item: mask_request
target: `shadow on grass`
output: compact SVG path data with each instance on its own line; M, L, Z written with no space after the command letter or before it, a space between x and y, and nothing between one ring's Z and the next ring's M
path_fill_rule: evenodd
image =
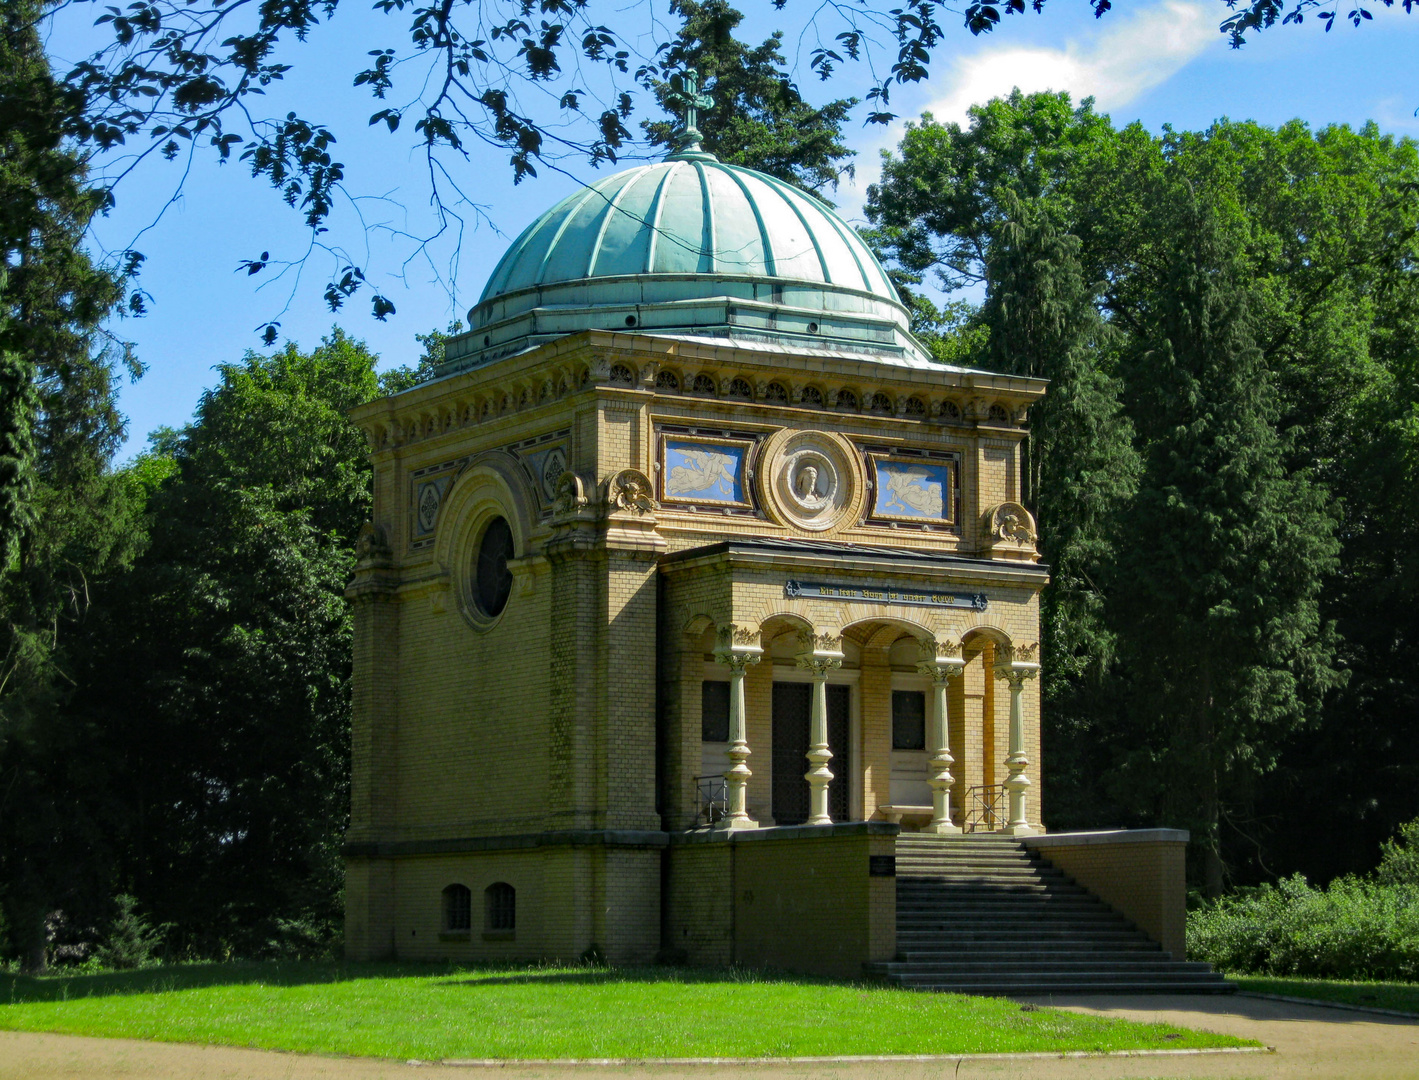
M444 977L438 985L466 987L505 985L602 985L620 983L716 983L785 982L827 985L859 985L842 981L791 975L779 972L663 967L631 968L463 965L447 963L349 963L333 961L271 961L181 964L134 971L85 974L54 974L38 977L0 974L0 1005L60 1001L119 995L167 993L218 986L255 985L282 986L315 985L375 979Z

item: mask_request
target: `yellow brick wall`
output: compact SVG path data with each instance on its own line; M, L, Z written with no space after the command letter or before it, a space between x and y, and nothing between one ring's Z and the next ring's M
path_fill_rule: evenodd
M888 648L863 648L861 660L861 674L858 686L861 741L857 759L861 764L863 817L870 818L877 814L877 807L890 802L892 720L891 705L891 670L888 664Z
M868 875L869 855L892 856L896 842L890 831L844 834L839 830L806 830L824 835L804 835L804 830L784 829L782 839L766 834L672 844L666 944L669 951L677 951L692 965L720 965L732 962L812 974L846 977L861 976L864 962L890 960L895 954L895 877Z
M674 844L667 853L669 864L668 901L665 908L664 939L667 959L680 959L694 966L724 966L734 962L734 945L732 856L735 847L728 841Z
M1128 832L1119 832L1113 842L1072 842L1069 833L1027 842L1045 858L1127 918L1180 960L1185 956L1186 895L1185 866L1186 840L1151 840L1131 838Z
M893 855L894 837L834 836L821 839L769 840L735 843L735 948L740 962L801 972L844 977L861 975L863 962L889 960L895 953L895 877L869 877L868 855Z
M526 849L352 860L347 878L347 954L353 959L392 957L415 960L446 958L470 962L519 962L542 958L574 962L594 944L614 964L649 964L659 948L660 870L662 849L559 845ZM506 882L516 889L516 926L513 938L484 937L484 894L493 882ZM442 932L442 891L447 885L463 884L472 892L472 929L465 935Z

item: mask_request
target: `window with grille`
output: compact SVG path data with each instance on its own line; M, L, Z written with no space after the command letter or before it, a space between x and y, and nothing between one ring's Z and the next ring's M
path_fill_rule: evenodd
M515 930L516 916L516 892L513 886L504 882L498 882L489 886L485 891L485 931L494 932L508 932Z
M842 389L837 393L836 400L837 407L841 409L859 409L859 399L857 395L854 391L847 389Z
M706 680L702 684L702 742L729 742L729 731L730 683L726 681Z
M471 930L471 892L466 886L459 884L451 884L444 889L442 894L443 906L443 929L447 932L465 932Z
M781 384L777 382L772 382L766 387L764 397L765 401L770 402L786 403L788 400L788 393L785 387Z
M753 396L753 391L748 381L742 378L735 377L731 382L728 388L727 395L728 397L744 400L751 400Z
M894 750L925 750L926 705L924 691L894 690L892 694L892 729Z
M812 386L808 386L804 388L802 395L802 402L806 405L822 407L824 403L822 391L818 387Z
M692 386L692 392L700 394L713 394L717 391L712 377L703 373L695 376Z

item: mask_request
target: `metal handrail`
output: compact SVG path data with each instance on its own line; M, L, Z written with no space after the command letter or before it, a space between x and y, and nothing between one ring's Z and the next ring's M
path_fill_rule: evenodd
M714 824L727 816L727 784L723 774L711 774L693 777L698 808L697 813L697 820L701 820L706 824Z
M1003 784L970 786L967 790L967 804L963 828L966 833L977 831L997 831L1003 827L1006 816L1007 786Z

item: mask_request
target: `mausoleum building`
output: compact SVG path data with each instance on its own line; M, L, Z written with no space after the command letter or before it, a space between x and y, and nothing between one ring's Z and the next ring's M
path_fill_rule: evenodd
M1049 580L1021 494L1022 445L1042 381L936 363L910 335L907 313L873 253L834 211L796 188L704 153L691 126L675 154L598 180L541 215L508 249L433 380L353 412L373 451L374 506L349 592L356 614L352 819L347 840L347 951L352 958L689 960L853 974L901 955L897 908L904 839L943 852L1043 841L1039 688L1039 594ZM1122 844L1082 838L1054 849L1077 877L1110 878L1098 892L1166 947L1180 947L1182 837L1158 832Z

